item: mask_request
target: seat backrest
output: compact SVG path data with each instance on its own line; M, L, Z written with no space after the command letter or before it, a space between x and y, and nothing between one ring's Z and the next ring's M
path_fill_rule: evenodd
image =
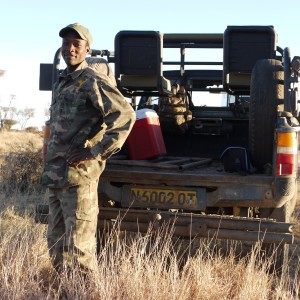
M171 86L167 80L163 78L162 61L163 36L160 32L154 31L120 31L115 38L115 70L118 86L132 91L156 91L160 93L164 93L164 89Z
M228 26L224 33L223 48L224 46L223 59L223 86L226 91L231 94L248 94L250 90L250 84L252 68L253 68L257 60L264 59L273 59L276 55L276 47L277 37L275 32L273 26Z
M155 31L120 31L115 38L115 71L117 79L121 75L162 75L162 34Z

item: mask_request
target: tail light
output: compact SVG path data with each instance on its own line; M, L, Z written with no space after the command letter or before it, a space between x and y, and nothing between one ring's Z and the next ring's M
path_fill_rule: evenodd
M284 132L278 131L277 134L277 174L278 176L285 175L292 175L297 169L297 133L295 132Z

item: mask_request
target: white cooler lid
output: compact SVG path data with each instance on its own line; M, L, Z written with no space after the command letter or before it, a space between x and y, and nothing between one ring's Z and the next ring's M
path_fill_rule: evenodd
M137 110L136 113L136 120L152 117L158 117L158 116L155 110L151 109L145 108L143 109Z

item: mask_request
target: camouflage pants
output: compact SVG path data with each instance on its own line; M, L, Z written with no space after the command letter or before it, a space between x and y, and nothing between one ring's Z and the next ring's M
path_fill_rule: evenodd
M50 188L48 196L49 204L49 215L47 239L50 256L53 264L57 271L61 271L64 267L71 268L78 264L83 271L93 271L96 266L96 235L98 210L98 197L97 192L98 184L98 180L87 184L63 188Z

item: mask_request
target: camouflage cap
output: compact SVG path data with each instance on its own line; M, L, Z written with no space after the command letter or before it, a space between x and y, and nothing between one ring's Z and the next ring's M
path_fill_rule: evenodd
M59 35L60 37L64 37L68 31L76 31L82 39L87 41L89 45L91 45L93 41L92 35L90 34L89 29L85 27L79 23L72 23L74 24L70 24L60 30Z

